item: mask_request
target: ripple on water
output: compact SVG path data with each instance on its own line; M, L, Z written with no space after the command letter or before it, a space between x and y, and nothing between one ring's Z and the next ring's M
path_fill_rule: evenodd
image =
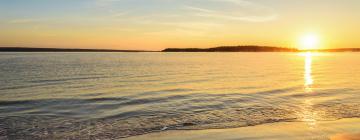
M255 107L241 108L232 108L217 110L210 110L199 112L183 113L175 112L159 112L153 113L136 112L129 117L123 113L113 116L103 118L85 119L54 115L36 115L16 116L0 117L0 132L12 138L20 139L25 138L71 138L78 139L97 138L102 139L115 138L119 138L159 131L168 130L180 129L185 130L217 128L228 128L250 126L268 123L288 121L301 121L304 119L295 110L301 110L292 108L288 109L260 106ZM316 120L331 120L343 118L360 117L360 106L356 104L322 104L313 106L310 109L317 114Z
M269 123L288 121L305 121L332 120L344 118L360 117L360 108L358 92L359 81L354 74L359 70L360 61L345 61L349 59L356 60L357 55L352 55L337 57L337 54L325 56L315 56L311 63L305 63L311 59L292 54L274 53L184 53L180 54L146 53L90 53L70 54L66 53L48 54L36 53L32 54L0 55L0 72L1 76L0 87L0 140L4 137L11 139L113 139L167 130L182 130L243 127ZM343 62L348 62L350 67L343 68ZM304 84L311 89L308 93L304 89ZM306 78L311 81L311 85L307 85ZM335 60L340 63L329 63Z

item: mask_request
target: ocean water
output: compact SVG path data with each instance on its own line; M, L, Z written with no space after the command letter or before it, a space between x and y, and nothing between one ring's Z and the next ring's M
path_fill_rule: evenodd
M0 53L0 139L110 139L121 138L148 133L171 130L183 130L244 127L268 123L273 123L287 121L304 121L316 125L316 121L329 121L344 118L355 118L360 117L360 53L354 53Z

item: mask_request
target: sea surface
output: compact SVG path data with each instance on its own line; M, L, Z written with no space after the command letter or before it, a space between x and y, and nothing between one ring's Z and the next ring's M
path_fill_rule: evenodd
M310 122L314 124L318 121L330 121L345 118L360 118L360 53L162 53L154 52L150 53L0 53L0 139L115 139L155 132L171 130L184 130L245 127L268 123L300 121Z

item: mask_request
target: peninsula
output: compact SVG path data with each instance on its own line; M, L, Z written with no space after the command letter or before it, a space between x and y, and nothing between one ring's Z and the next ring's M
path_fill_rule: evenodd
M248 46L225 46L210 48L168 48L161 51L164 52L310 52L308 51L315 52L360 52L360 48L346 48L326 49L321 49L305 50L301 50L294 48L275 47L267 46L257 46L252 45Z
M275 47L265 46L220 46L222 47L206 48L168 48L163 50L163 52L296 52L300 51L298 49L290 48Z

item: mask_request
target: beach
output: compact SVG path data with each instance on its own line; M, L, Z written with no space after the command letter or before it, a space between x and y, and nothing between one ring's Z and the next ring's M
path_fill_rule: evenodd
M147 140L151 139L156 140L240 140L244 139L249 140L304 140L304 139L309 140L360 140L360 119L356 118L351 118L349 119L344 119L332 121L306 122L288 122L272 123L254 126L244 127L229 129L218 129L196 130L174 130L148 134L126 138L125 140Z

